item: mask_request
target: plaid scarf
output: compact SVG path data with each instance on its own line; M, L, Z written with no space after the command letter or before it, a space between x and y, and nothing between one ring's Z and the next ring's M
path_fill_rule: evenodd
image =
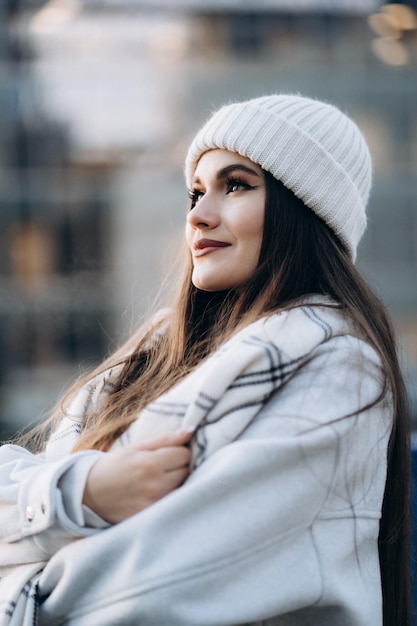
M302 305L260 319L241 330L175 386L145 408L122 436L113 444L114 448L135 443L179 428L193 431L192 450L193 455L192 470L215 451L239 437L275 391L297 372L320 344L338 335L351 333L352 329L336 304L329 298L312 297ZM72 402L58 428L47 443L46 460L57 460L71 451L82 431L86 416L91 411L99 411L101 405L112 390L120 370L116 367L91 380L79 393Z

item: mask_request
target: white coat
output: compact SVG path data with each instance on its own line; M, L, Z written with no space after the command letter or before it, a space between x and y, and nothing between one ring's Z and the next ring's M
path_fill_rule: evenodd
M39 625L104 626L227 626L242 624L264 624L278 626L381 626L382 604L377 540L386 473L386 455L393 410L389 396L370 406L380 394L382 383L381 365L375 351L354 332L338 310L309 305L304 323L290 310L273 339L288 374L250 416L228 409L221 419L206 420L193 454L193 471L183 486L125 522L109 527L82 506L81 500L87 473L101 452L91 451L68 455L54 461L35 458L20 448L8 446L0 449L0 512L1 530L0 559L6 574L11 562L29 562L5 576L4 584L43 568L38 587L41 602ZM176 418L161 411L146 411L125 435L120 444L176 427L190 417L190 407L201 379L221 368L222 359L214 355L215 366L203 365L162 398L164 406L185 399L183 413ZM316 325L324 332L322 339L313 341L307 352L302 350ZM201 444L206 441L209 453L201 456ZM101 401L97 388L87 395ZM305 355L290 371L298 353ZM247 419L242 428L238 419ZM246 368L243 376L253 376Z

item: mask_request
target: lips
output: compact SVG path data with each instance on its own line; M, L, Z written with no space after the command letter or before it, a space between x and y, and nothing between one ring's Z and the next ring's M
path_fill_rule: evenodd
M195 253L194 256L202 256L209 253L222 248L232 245L226 242L225 242L203 238L194 243L194 249Z

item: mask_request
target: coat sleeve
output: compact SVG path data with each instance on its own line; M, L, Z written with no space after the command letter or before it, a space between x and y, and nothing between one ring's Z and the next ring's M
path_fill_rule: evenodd
M88 411L98 407L101 400L105 395L111 382L112 369L89 381L73 398L58 427L46 445L45 454L34 455L24 448L14 445L4 445L0 447L0 574L5 575L16 565L45 561L58 550L75 539L87 536L108 525L91 511L82 505L83 490L89 470L102 452L90 451L70 454L85 415Z
M215 452L191 476L183 486L144 511L115 526L58 552L47 565L40 580L41 624L70 624L86 626L92 623L155 626L224 626L253 622L320 604L326 597L330 605L362 603L379 612L381 603L377 559L377 534L385 477L385 457L391 417L389 402L365 408L377 398L382 386L378 358L365 346L351 345L345 340L332 340L283 388L273 397L240 439ZM354 609L338 623L379 623L358 619ZM371 567L375 566L368 579L363 572Z
M19 446L5 445L0 448L0 567L6 569L15 565L47 559L59 549L76 538L84 537L97 531L93 528L86 525L82 504L82 491L87 474L101 452L84 452L66 456L58 461L48 463L42 455L34 455ZM66 489L60 489L65 483Z

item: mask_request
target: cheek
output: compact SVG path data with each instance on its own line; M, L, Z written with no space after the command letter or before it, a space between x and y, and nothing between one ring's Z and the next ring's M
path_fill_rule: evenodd
M263 236L264 224L264 212L254 215L241 224L241 228L240 230L241 236L245 241L249 242L254 246L260 246L262 241Z
M259 193L255 196L248 197L249 200L239 213L239 229L241 234L246 240L251 239L254 244L258 239L263 237L265 210L265 195L264 190L259 190Z

